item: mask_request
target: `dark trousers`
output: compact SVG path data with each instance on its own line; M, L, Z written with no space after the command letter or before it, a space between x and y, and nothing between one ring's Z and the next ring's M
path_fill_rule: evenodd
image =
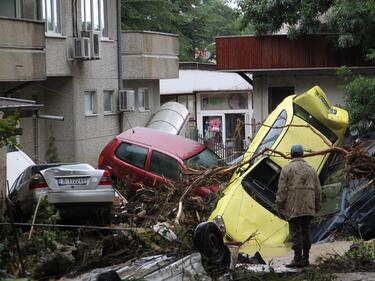
M310 224L313 217L314 216L301 216L289 220L289 231L292 243L292 249L295 250L301 250L303 249L305 251L310 249L311 245L310 228Z

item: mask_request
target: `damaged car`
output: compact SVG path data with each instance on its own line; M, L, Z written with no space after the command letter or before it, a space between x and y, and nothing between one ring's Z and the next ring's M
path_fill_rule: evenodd
M41 164L29 166L21 173L12 186L8 197L11 209L18 219L24 220L31 216L33 208L40 198L47 197L49 202L59 209L60 213L63 217L67 217L71 216L77 218L86 214L96 213L107 222L110 220L111 210L114 198L114 190L111 177L108 171L95 169L91 165L80 163L78 164Z
M333 240L341 235L360 237L366 241L375 237L375 195L374 182L372 178L352 179L348 179L345 174L345 166L341 156L335 155L326 167L322 175L322 208L317 216L318 220L313 229L312 236L312 240L314 243L322 241L328 241ZM372 157L375 155L375 135L370 138L362 140L358 147Z
M189 169L210 169L222 165L222 160L212 151L204 145L192 140L176 135L165 133L155 129L142 127L138 127L130 129L119 135L106 145L99 156L98 167L109 171L114 179L114 181L122 181L128 184L130 191L135 192L144 186L155 188L158 186L182 179L183 173ZM219 185L216 184L194 189L194 194L203 197L212 192L215 192L219 189Z
M241 243L247 240L251 235L255 235L255 239L252 239L242 247L241 251L254 252L254 245L258 248L262 245L283 245L288 237L288 223L277 212L275 208L276 195L279 176L282 167L288 164L289 160L274 154L259 155L266 147L287 154L293 144L302 144L306 152L319 151L324 150L330 147L339 145L342 141L348 125L348 112L332 105L320 87L316 86L301 95L292 95L285 98L269 116L259 130L244 156L243 165L235 171L230 182L224 191L223 197L219 200L215 209L209 219L215 222L225 233L226 240L233 240ZM326 154L309 157L305 159L319 174L322 170L330 155Z

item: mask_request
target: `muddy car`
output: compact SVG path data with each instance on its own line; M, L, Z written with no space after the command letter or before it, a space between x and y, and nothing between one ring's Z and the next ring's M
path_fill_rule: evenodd
M319 222L313 227L312 238L312 242L328 241L332 240L341 235L354 236L367 240L375 237L375 192L373 179L364 178L362 179L348 179L345 175L345 166L343 160L336 154L331 160L322 173L322 208L317 216ZM371 156L375 156L375 135L368 139L361 140L360 148Z
M114 199L114 190L112 184L112 180L108 171L95 169L89 164L42 164L29 166L15 181L8 196L12 210L18 219L26 219L30 217L34 206L38 201L40 197L47 197L49 202L54 205L61 211L60 214L68 216L71 214L75 217L83 215L82 211L88 214L100 212L104 219L109 220L110 218L111 207Z
M288 236L288 223L280 217L275 208L276 195L279 176L282 167L288 164L289 160L276 155L269 156L261 155L236 170L229 184L224 191L224 195L219 201L210 218L225 231L226 239L241 242L245 241L252 234L256 233L256 244L253 240L247 244L263 245L261 244L282 245ZM331 105L325 94L319 87L316 86L300 96L292 95L286 98L269 116L250 145L244 157L244 163L263 150L269 148L288 154L293 144L302 144L306 152L323 150L341 143L348 125L348 113L344 110ZM319 155L307 158L306 161L320 173L328 159L329 155ZM241 249L246 252L245 246Z
M98 167L109 171L116 182L117 180L126 182L131 192L135 192L142 187L156 188L162 184L167 184L172 182L181 180L184 172L190 168L195 169L209 169L221 165L222 161L216 154L204 145L192 140L176 135L166 133L150 128L137 127L128 130L116 137L106 145L99 156ZM216 192L219 188L218 184L193 189L195 194L203 197L212 192Z

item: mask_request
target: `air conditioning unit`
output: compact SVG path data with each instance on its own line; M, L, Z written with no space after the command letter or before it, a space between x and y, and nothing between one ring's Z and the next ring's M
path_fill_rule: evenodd
M90 38L80 37L76 37L74 38L73 39L73 58L76 59L90 59L91 51L91 45Z
M100 59L100 32L96 31L92 31L94 32L90 32L91 51L91 58L96 59Z
M135 107L135 91L133 90L120 90L119 93L119 110L122 111L133 111Z

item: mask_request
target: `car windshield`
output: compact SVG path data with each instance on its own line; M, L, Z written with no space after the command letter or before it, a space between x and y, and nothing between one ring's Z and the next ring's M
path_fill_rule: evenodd
M194 156L184 161L186 166L189 168L196 169L200 169L204 168L208 169L216 167L221 165L221 160L214 152L207 148L202 151Z
M330 140L332 144L336 142L338 138L332 131L309 113L304 109L296 104L293 104L293 106L294 114L306 122L310 124L314 127L326 137Z

